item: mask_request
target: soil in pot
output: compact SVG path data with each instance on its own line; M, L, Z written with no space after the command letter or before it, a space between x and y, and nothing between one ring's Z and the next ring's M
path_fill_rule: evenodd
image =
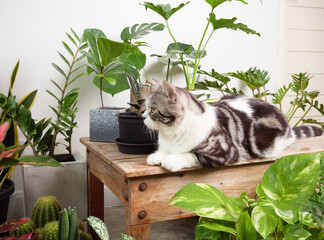
M59 162L72 162L76 161L73 155L69 154L57 154L52 157Z

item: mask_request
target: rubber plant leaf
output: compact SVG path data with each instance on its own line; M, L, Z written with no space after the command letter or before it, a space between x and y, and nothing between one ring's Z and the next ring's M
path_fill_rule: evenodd
M238 19L235 17L231 19L226 19L222 18L220 19L216 19L216 17L214 13L210 13L210 17L209 19L212 24L213 28L214 31L218 29L225 28L233 30L240 30L248 34L252 34L257 35L260 37L260 33L259 33L254 30L247 27L247 25L240 23L236 23L234 22Z

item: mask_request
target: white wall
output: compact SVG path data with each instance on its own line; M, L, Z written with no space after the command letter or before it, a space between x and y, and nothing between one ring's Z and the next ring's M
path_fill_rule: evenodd
M80 36L85 28L100 28L106 33L107 37L117 41L123 28L138 23L163 21L160 17L151 11L145 11L144 7L137 4L143 1L125 0L112 1L94 0L71 0L67 1L61 0L52 1L34 0L1 0L0 5L0 28L1 32L0 43L0 92L7 93L8 89L10 73L17 60L20 59L20 68L14 91L18 99L34 89L39 89L36 102L32 109L33 117L37 119L54 116L48 105L54 105L53 99L44 90L49 89L55 89L49 80L53 79L57 81L62 80L61 75L51 66L52 62L64 66L56 51L65 52L61 40L68 41L65 35L71 26ZM263 1L263 5L257 0L253 0L247 5L234 1L222 5L216 13L217 17L231 18L235 16L242 22L261 33L261 38L243 33L227 30L219 30L211 40L207 48L208 56L201 63L203 69L208 70L214 68L220 72L246 70L250 67L255 66L268 71L272 78L271 89L275 89L276 85L277 39L277 9L278 1ZM176 38L180 42L192 43L196 49L209 12L209 5L202 0L192 0L192 2L177 13L170 20L170 25ZM88 117L89 109L98 107L100 102L98 91L88 77L84 77L74 84L81 87L78 103L79 111L77 117L78 127L74 131L73 148L85 155L85 149L79 142L79 138L89 135L89 122ZM151 45L151 49L142 48L148 55L152 53L164 53L171 39L166 31L143 38ZM148 64L146 69L150 78L163 80L165 73L155 59L148 56ZM105 103L109 106L127 106L129 92L126 91L113 97L105 95ZM181 74L175 82L180 86L184 85ZM176 6L180 1L170 0L171 6ZM165 1L152 1L158 3Z

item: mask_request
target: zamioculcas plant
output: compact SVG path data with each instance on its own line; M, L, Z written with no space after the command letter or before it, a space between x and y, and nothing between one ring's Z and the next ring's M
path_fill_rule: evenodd
M249 28L244 24L236 22L237 18L235 17L228 19L223 18L217 19L215 13L215 9L220 5L226 2L230 2L232 0L204 0L211 6L211 10L207 19L207 23L200 40L197 51L191 44L187 44L178 42L173 34L169 25L169 20L171 16L189 3L189 2L179 4L176 8L172 8L169 4L154 4L149 2L145 2L142 4L146 9L150 9L160 15L165 21L169 33L173 41L168 47L166 56L160 56L160 59L170 65L173 60L173 65L181 64L185 77L187 89L192 90L194 89L198 71L200 67L200 62L203 57L206 56L206 46L216 30L224 28L234 30L240 30L248 34L252 34L260 36L260 34ZM246 4L248 4L243 0L235 0ZM168 80L168 71L166 80Z
M269 240L294 239L323 239L324 235L324 229L320 226L323 222L322 212L319 212L321 216L315 216L313 212L323 210L323 188L318 182L319 177L323 175L324 157L323 153L318 153L314 154L300 154L283 157L275 161L266 171L261 182L256 189L257 199L250 199L245 192L239 197L229 197L216 188L206 184L189 184L182 189L171 199L170 204L192 211L201 217L196 227L195 234L197 240L204 239L229 239L250 240L265 239ZM317 202L315 197L319 192L322 194L316 199L322 202Z
M58 90L60 96L58 96L48 89L47 91L57 102L57 107L49 106L54 112L56 116L55 120L51 122L53 130L52 137L48 151L50 156L54 155L55 148L58 144L57 139L58 134L62 134L66 142L65 146L70 155L72 153L71 144L73 129L76 127L75 116L77 109L76 105L78 96L78 92L80 88L76 87L71 87L74 82L81 77L85 73L78 73L78 71L83 65L78 66L77 64L80 60L84 58L84 55L79 56L80 51L88 46L86 43L82 43L80 38L75 32L71 27L72 35L66 32L66 34L70 41L74 46L75 50L69 46L66 42L62 41L62 43L67 52L70 56L71 60L67 60L70 58L64 56L62 53L58 52L59 55L63 61L67 66L67 71L65 71L55 63L52 63L52 66L63 76L64 80L61 85L53 80L50 80Z

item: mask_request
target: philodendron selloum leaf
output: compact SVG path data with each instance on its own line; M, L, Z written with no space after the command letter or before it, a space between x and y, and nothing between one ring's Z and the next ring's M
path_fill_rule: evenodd
M233 30L240 30L248 34L252 34L260 36L260 33L259 33L254 30L247 27L248 26L242 23L236 23L234 22L238 19L235 17L231 19L226 19L220 18L222 19L216 19L216 17L214 13L210 13L209 17L211 18L209 19L212 24L213 28L214 31L218 29L225 28Z
M286 156L276 160L264 174L260 187L261 187L265 197L279 210L293 210L300 207L309 199L315 188L318 180L319 175L321 154L298 154L294 155Z
M154 4L149 2L145 2L142 4L141 5L145 6L146 9L148 9L148 8L154 11L164 18L166 21L176 12L182 8L186 5L190 3L188 0L188 2L179 4L178 7L172 9L170 4Z
M178 207L189 210L195 213L200 216L221 220L234 221L239 217L242 212L239 207L235 204L223 193L214 187L207 184L201 184L198 183L194 184L189 184L176 193L169 203Z
M221 4L225 2L229 1L229 2L233 0L205 0L212 8L213 9L220 5ZM248 3L243 0L237 0L235 1L239 1L245 4L246 4Z

